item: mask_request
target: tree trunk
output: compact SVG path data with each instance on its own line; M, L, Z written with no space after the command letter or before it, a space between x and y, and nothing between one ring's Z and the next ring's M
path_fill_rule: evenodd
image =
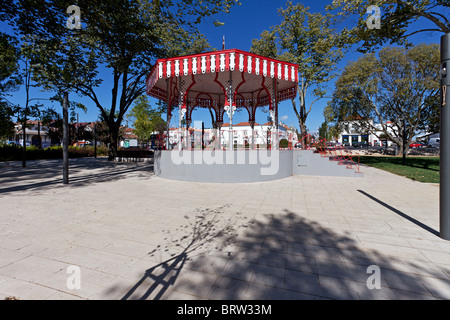
M302 148L303 149L307 148L306 147L306 139L307 133L306 120L308 113L306 113L304 102L303 103L304 99L301 99L300 103L300 107L299 110L297 109L295 99L291 100L294 112L295 113L298 120L299 125L300 129L300 137Z
M402 141L402 148L401 146L402 152L402 164L404 165L406 164L406 160L407 148L405 138L403 138Z
M397 144L399 143L396 144L398 149L397 148L397 153L394 155L403 155L403 145L401 144Z
M306 149L307 145L306 137L307 135L307 129L306 124L301 121L299 121L300 133L301 137L301 141L302 149Z
M25 117L25 121L22 125L23 135L23 146L22 163L22 167L26 167L26 126L27 120Z
M110 132L109 137L109 145L108 156L108 160L112 161L113 160L117 157L118 152L119 132L119 127L117 123L113 121L112 123L108 123L108 127Z

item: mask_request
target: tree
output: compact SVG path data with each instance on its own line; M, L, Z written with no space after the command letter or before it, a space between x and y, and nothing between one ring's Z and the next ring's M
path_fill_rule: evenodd
M251 52L299 64L299 78L298 93L299 105L297 105L296 99L292 99L292 106L298 120L303 144L307 133L306 121L314 103L326 95L325 85L334 75L336 65L343 55L340 36L333 27L334 18L331 14L311 13L308 8L299 3L295 5L291 2L287 2L287 8L278 10L283 19L280 25L272 27L272 31L264 31L258 40L253 40ZM307 105L307 96L311 89L314 100Z
M414 34L422 32L435 32L450 33L450 19L448 18L450 11L450 1L446 0L415 0L411 1L399 0L387 0L374 2L367 0L334 0L332 4L326 7L329 11L337 11L336 14L344 19L357 14L358 20L356 24L349 29L344 29L344 41L350 44L357 44L358 51L365 53L375 51L387 43L390 44L411 45L408 42L408 37ZM427 103L431 108L429 109L430 115L419 124L419 128L431 132L439 132L440 128L440 106L439 97L433 96ZM371 5L376 5L379 9L379 15L375 17L379 20L379 28L368 27L368 20L370 18L368 10ZM425 28L423 23L417 23L420 18L420 22L429 21L428 25Z
M19 82L17 71L18 71L18 64L19 54L14 44L14 39L4 33L0 33L0 138L10 136L14 131L14 122L11 120L15 112L14 107L7 99L8 93L15 90L18 88Z
M336 82L336 88L331 101L327 108L328 121L342 122L351 119L357 119L359 126L359 130L369 132L378 135L382 132L400 147L400 151L405 159L412 137L416 135L423 121L428 118L430 111L434 106L431 102L439 95L439 68L440 62L438 45L419 45L407 50L400 47L390 47L382 49L377 57L374 53L367 54L355 62L348 64L342 74Z
M267 57L275 58L279 58L279 49L277 45L277 32L276 28L271 31L264 30L260 35L260 39L252 39L252 46L250 50L253 53Z
M36 0L23 0L6 13L20 34L26 34L29 48L29 56L37 66L34 71L38 82L47 90L56 90L60 96L64 92L74 92L90 98L98 109L110 132L109 159L116 157L121 123L134 100L145 92L145 79L152 68L156 58L200 52L208 48L207 42L194 26L206 17L222 11L228 12L237 0L192 0L174 3L170 0L149 1L131 0L85 0L80 4L82 28L70 30L66 28L67 11L67 1L57 0L44 2ZM111 87L111 104L106 104L101 100L96 89L103 81L98 72L100 66L110 70L112 76Z
M39 108L43 106L38 103L32 103L33 98L31 98L30 94L30 90L33 86L31 75L32 75L30 63L28 59L24 59L24 67L21 73L21 79L25 87L25 102L23 106L17 105L15 106L15 110L17 114L17 122L21 123L22 130L23 136L23 148L22 167L26 167L26 130L28 125L28 121L30 118L38 116L39 112Z
M325 139L325 140L329 140L329 129L327 121L325 120L321 125L318 130L319 137Z
M362 17L372 1L368 0L334 0L329 9L337 9L342 17L347 17L353 14L359 15L359 23L348 31L348 35L349 43L359 43L362 39L362 45L359 46L359 50L363 52L373 50L387 42L400 44L407 43L408 36L415 33L436 31L440 33L448 34L450 30L449 12L450 0L392 0L376 1L383 13L380 19L379 29L371 30L364 26ZM450 195L448 182L450 179L450 164L449 166L450 155L448 145L446 139L450 114L439 106L442 120L442 126L440 129L442 136L440 156L441 165L440 172L441 189L440 194L440 226L441 236L445 239L450 239L450 202L446 201ZM421 18L430 21L431 27L423 27L414 22ZM414 25L416 27L421 26L411 33L407 30ZM442 89L442 96L445 97L446 91Z
M386 43L404 45L408 44L408 37L419 32L437 32L450 33L450 21L448 18L448 9L450 6L450 1L446 0L382 0L378 1L364 0L334 0L332 4L326 7L330 11L336 11L336 14L343 19L356 16L358 17L357 24L348 29L344 29L343 34L347 43L354 44L358 44L358 50L364 53L378 49ZM379 28L368 27L368 19L379 18ZM413 23L421 18L430 21L431 27L423 27L419 24ZM371 5L377 5L379 10L379 15L366 13ZM415 27L414 31L410 30Z
M152 134L155 132L163 133L167 128L167 124L162 118L162 110L152 108L148 100L147 96L143 95L135 99L134 105L127 117L134 120L133 122L134 132L137 136L141 143L144 142L148 142L150 139Z
M48 109L40 110L39 116L42 122L42 125L48 127L48 134L52 142L62 143L63 139L63 122L62 115L53 108L46 108ZM68 106L69 122L68 126L69 144L73 143L77 140L90 140L94 137L91 133L86 136L85 135L87 131L86 128L87 125L80 126L74 125L77 118L77 109L80 109L84 111L87 111L86 107L82 104L71 101ZM51 99L61 104L60 97L56 96Z

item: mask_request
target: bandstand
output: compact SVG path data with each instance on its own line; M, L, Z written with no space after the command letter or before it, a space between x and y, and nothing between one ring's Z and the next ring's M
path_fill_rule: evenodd
M155 152L155 174L163 177L182 180L213 182L248 182L278 179L295 174L294 162L299 162L298 157L293 150L278 150L278 106L281 101L295 98L297 93L298 77L298 65L265 57L235 49L231 49L158 60L146 80L146 91L148 95L164 101L167 105L167 124L170 124L173 110L178 108L179 118L178 128L180 140L172 151L168 133L165 138L165 150ZM192 111L197 108L207 108L213 111L215 118L216 132L214 142L208 149L192 147L189 135L189 128L192 122ZM235 111L244 109L248 112L248 121L251 127L251 147L247 150L234 150L233 127L233 115ZM270 146L263 150L254 148L254 127L257 108L268 106L272 125L270 132ZM229 123L228 127L223 126L225 112ZM222 138L225 133L228 137L228 144ZM182 128L183 121L186 126Z
M278 127L278 105L280 101L294 98L296 94L298 78L298 65L272 59L235 49L164 59L159 59L146 81L147 94L167 102L167 121L169 125L174 107L178 107L179 113L179 128L184 118L187 129L192 121L192 113L195 108L210 108L214 113L218 130L227 130L230 136L229 142L233 133L233 115L236 109L244 109L248 111L250 125L254 127L256 111L258 107L268 106L273 125L273 133L276 134ZM229 121L229 128L222 128L225 112ZM233 144L228 142L228 150L233 150ZM217 137L221 137L220 132ZM168 140L165 145L169 145Z

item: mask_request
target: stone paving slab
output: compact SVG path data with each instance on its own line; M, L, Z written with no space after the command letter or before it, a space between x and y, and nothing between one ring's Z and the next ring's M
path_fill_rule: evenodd
M450 242L439 238L438 185L417 182L376 169L363 167L364 178L297 176L275 181L237 184L194 183L169 180L154 176L150 163L111 163L104 159L70 159L70 185L62 185L62 164L60 160L29 161L26 168L15 162L0 165L0 298L12 296L22 299L295 299L450 299ZM79 269L80 288L71 285L75 273L68 272L73 265ZM376 279L369 266L379 267L379 289L369 289Z

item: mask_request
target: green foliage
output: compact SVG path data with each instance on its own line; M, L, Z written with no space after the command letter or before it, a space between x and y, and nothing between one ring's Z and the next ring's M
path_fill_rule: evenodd
M356 16L358 20L356 24L342 31L343 36L343 41L349 44L357 44L359 52L375 51L387 43L392 44L396 43L402 45L408 44L408 37L413 34L420 32L427 32L434 31L446 33L450 32L450 23L448 18L450 3L448 0L380 0L376 1L368 0L334 0L332 4L326 7L331 12L335 12L343 19L352 19ZM370 5L375 5L379 6L381 12L380 29L369 29L366 24L367 14L367 10ZM427 20L432 23L432 28L423 28L419 22L417 22L420 17L420 21ZM410 32L411 28L416 31Z
M341 36L334 27L335 17L330 14L313 13L301 3L297 4L287 1L286 8L278 10L283 20L280 24L271 28L271 31L263 31L258 40L253 40L251 52L262 55L298 64L299 68L300 79L298 88L299 102L298 107L294 98L292 101L293 108L298 120L302 136L307 135L306 120L315 102L326 96L325 85L334 75L337 64L343 56L343 49ZM307 94L311 88L314 99L307 107Z
M329 129L327 121L325 120L321 125L319 128L318 132L319 136L320 137L324 139L329 140Z
M205 38L198 32L196 25L208 17L221 12L228 12L237 0L191 0L174 2L170 0L147 1L133 0L86 0L80 3L82 28L70 30L65 27L67 18L66 10L68 5L67 1L59 0L47 1L29 0L8 5L6 15L20 35L25 35L25 54L33 63L33 73L36 81L45 89L55 91L60 97L64 91L74 92L90 98L99 111L109 133L109 144L112 157L116 153L122 119L135 99L145 92L145 78L150 72L156 59L185 54L198 53L210 48ZM97 89L104 79L98 73L100 65L110 70L112 78L108 83L111 87L111 105L106 105L98 100Z
M419 45L407 50L400 47L390 47L382 49L377 56L372 53L367 54L356 61L348 64L335 84L336 88L331 102L326 109L326 116L329 121L341 122L357 119L361 130L376 133L375 123L379 123L383 132L392 141L401 146L404 140L408 146L412 138L426 122L437 121L429 118L437 114L432 112L436 106L433 102L439 95L439 45Z
M9 91L16 89L18 84L17 73L19 65L18 66L19 53L14 44L14 39L6 34L0 32L0 98L3 98L4 94Z
M57 146L41 149L35 146L31 146L26 148L26 160L53 159L62 159L63 152L61 147L55 147ZM22 160L23 152L23 148L19 146L11 145L4 145L0 147L0 161L17 161ZM90 157L94 157L95 153L95 149L94 146L78 147L69 146L69 158ZM104 146L97 146L97 156L106 156L108 152L107 148Z
M6 137L11 136L14 132L14 123L12 120L12 118L14 114L13 109L6 102L0 101L0 139Z
M149 140L152 133L157 132L161 133L165 131L167 127L166 122L162 118L162 109L153 109L150 105L147 96L143 95L138 97L135 101L134 106L129 113L127 117L133 120L134 132L138 137L139 140L145 142Z
M277 29L281 43L281 47L290 61L299 65L299 72L307 86L318 84L328 81L333 75L337 62L342 58L343 54L340 44L340 34L333 28L334 18L331 14L311 13L308 7L305 7L301 4L294 5L288 1L286 10L281 9L280 13L283 18L282 22Z
M3 33L0 33L0 137L5 137L10 135L13 133L14 123L11 118L14 116L15 108L7 99L9 92L16 90L20 81L17 76L18 66L18 60L19 54L14 45L14 40L9 36Z
M22 148L14 145L0 145L0 161L8 161L17 160L21 159L22 152Z
M118 157L129 158L149 158L154 154L153 150L149 150L144 148L120 148L118 151Z
M275 30L270 31L264 30L260 35L260 39L252 39L252 45L250 51L252 53L271 58L278 59L280 58L280 54L277 45L277 31Z

